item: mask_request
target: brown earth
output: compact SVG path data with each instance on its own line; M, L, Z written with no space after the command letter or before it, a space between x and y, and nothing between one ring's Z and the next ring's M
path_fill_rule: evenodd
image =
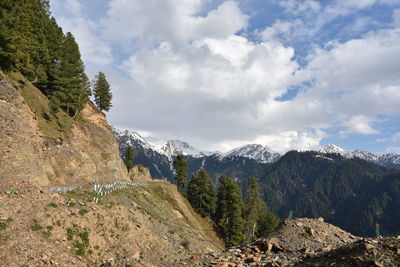
M65 193L50 192L45 188L29 182L17 182L3 183L0 189L0 266L20 266L24 264L31 266L172 266L179 260L194 255L220 252L223 247L222 242L216 237L211 224L196 214L187 201L178 192L175 186L163 181L148 181L144 185L128 189L121 189L101 198L98 204L92 202L92 196L88 187Z
M87 104L77 119L73 120L59 111L56 118L49 110L47 98L35 87L20 75L13 73L13 80L1 72L0 74L0 181L29 181L36 182L42 185L77 185L92 181L98 181L103 182L128 179L127 171L119 155L118 144L111 132L111 126L106 122L104 114L97 110L91 103Z

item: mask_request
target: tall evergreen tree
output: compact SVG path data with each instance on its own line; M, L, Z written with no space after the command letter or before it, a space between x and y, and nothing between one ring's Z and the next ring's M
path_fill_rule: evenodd
M193 174L189 183L188 184L187 195L188 199L192 206L198 213L204 217L210 216L215 213L216 205L216 191L211 179L207 172L203 169L200 169L198 172Z
M94 100L98 108L103 111L103 110L108 111L112 106L111 102L112 98L112 94L110 90L110 86L103 72L99 72L98 75L97 74L93 83L93 88Z
M243 234L244 224L242 216L243 207L243 203L242 194L240 189L238 185L233 178L227 177L222 174L219 178L219 182L220 186L218 191L217 200L217 207L215 215L216 222L219 229L221 235L225 242L226 246L232 246L240 244L243 240Z
M129 172L131 170L133 166L134 152L133 148L130 146L128 146L127 150L126 150L124 158L124 162Z
M261 198L261 196L257 179L253 177L250 179L245 202L245 207L244 216L245 224L244 233L245 241L248 242L252 241L254 239L258 224L259 217L264 206L262 205L263 201Z
M244 233L244 238L246 243L253 241L257 237L271 231L276 228L279 221L276 216L269 212L266 203L262 200L259 186L257 178L254 177L250 179L245 202L244 218L245 222Z
M258 226L255 235L256 238L262 237L269 233L273 231L279 226L280 220L275 214L269 211L267 205L263 201L262 204L263 208L261 209L261 213L258 220Z
M184 190L186 186L186 181L188 173L188 163L185 159L185 158L182 154L178 154L180 155L177 155L173 163L173 164L175 171L175 177L174 177L176 181L178 190L181 194L184 194Z
M71 33L67 33L62 44L61 70L61 75L62 87L60 91L55 94L60 100L62 109L67 112L70 116L75 117L78 112L83 109L84 105L88 100L88 96L91 94L88 79L84 71L84 65L81 58L78 45Z

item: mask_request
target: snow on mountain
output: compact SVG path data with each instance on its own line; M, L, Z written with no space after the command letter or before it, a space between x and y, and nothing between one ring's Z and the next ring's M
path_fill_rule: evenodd
M187 143L183 141L177 140L173 140L154 142L149 142L138 133L133 131L126 130L120 129L113 129L113 132L117 139L121 142L126 146L133 146L138 145L142 146L146 150L151 150L157 152L162 155L165 155L170 161L174 157L179 154L188 155L195 157L200 157L209 155L213 154L212 152L202 151L195 148Z
M342 156L350 159L355 158L359 158L367 161L386 166L394 166L400 164L400 155L392 154L378 154L360 150L346 150L339 147L333 144L329 144L317 150L317 152L324 154L330 153L339 154Z
M145 149L152 149L152 147L141 135L136 132L123 129L118 129L114 128L113 131L114 136L115 136L120 143L121 144L125 147L131 146L132 147L136 145L134 144L138 144L141 146Z
M213 152L202 151L190 145L186 142L179 140L170 140L166 141L156 142L152 143L153 147L160 153L167 156L167 157L172 159L175 156L179 154L188 155L195 157L201 157L209 155L213 154L211 153Z
M329 153L338 154L342 154L346 151L345 150L333 144L329 144L325 146L318 149L317 152L322 153Z
M165 156L170 163L176 155L181 154L197 158L213 156L221 160L232 157L239 156L255 160L260 163L272 163L278 160L282 155L274 152L262 145L258 144L251 144L242 146L229 151L226 153L202 151L181 140L175 140L152 142L148 141L136 132L122 129L113 129L113 132L121 145L121 149L126 149L128 145L136 148L140 147L146 155L153 157L157 154L161 156ZM359 158L385 166L396 167L400 167L400 155L394 154L377 154L366 151L356 150L346 150L333 144L329 144L320 148L316 152L323 154L327 154L331 153L338 154L349 159L354 158Z
M277 153L273 152L269 149L259 144L248 144L250 145L245 145L234 149L230 151L225 154L225 157L236 156L240 156L256 160L257 162L266 163L270 163L274 162L281 157L281 155Z

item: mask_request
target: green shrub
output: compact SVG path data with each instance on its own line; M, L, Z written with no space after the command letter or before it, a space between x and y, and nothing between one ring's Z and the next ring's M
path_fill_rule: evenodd
M32 221L31 230L36 231L42 230L43 227L40 225L36 219L33 219Z
M58 206L58 204L54 202L51 202L47 205L50 207L57 208Z
M89 212L87 209L82 209L77 213L80 213L78 214L82 216Z
M74 235L74 231L70 228L68 228L66 229L67 235L67 240L71 241L72 240Z

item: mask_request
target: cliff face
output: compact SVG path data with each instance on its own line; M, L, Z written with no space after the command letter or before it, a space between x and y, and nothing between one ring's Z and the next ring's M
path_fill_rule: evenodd
M39 90L26 81L20 80L18 84L2 73L0 74L0 181L19 181L24 180L35 181L42 185L76 185L87 182L94 181L103 182L128 179L128 175L125 167L119 156L118 144L112 134L110 125L106 122L104 114L100 113L90 102L86 105L78 122L68 121L62 127L68 127L68 131L52 134L54 126L50 123L51 119L48 114L48 101Z

